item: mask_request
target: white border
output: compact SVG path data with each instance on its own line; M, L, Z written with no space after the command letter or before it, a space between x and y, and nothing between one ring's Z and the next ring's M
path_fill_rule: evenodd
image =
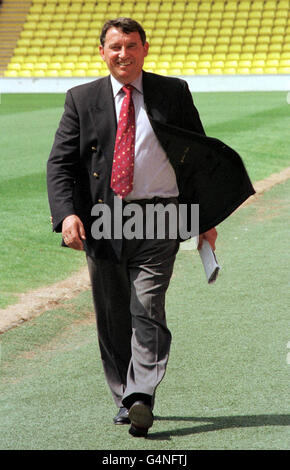
M216 92L239 91L290 91L290 75L211 75L179 76L186 80L192 92ZM0 78L0 93L64 93L74 86L90 82L96 79L92 77L46 78L6 78Z

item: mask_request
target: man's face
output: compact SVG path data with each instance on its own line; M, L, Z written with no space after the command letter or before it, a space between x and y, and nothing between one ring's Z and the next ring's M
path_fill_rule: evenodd
M128 84L135 80L140 74L143 68L144 60L148 53L149 44L146 42L143 46L139 32L132 32L128 34L123 33L121 29L111 27L106 34L104 46L99 46L99 49L101 56L106 63L112 75L119 81L124 84Z

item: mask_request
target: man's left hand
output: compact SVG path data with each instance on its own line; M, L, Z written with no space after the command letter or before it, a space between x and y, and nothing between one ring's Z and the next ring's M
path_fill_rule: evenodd
M215 249L215 242L217 238L217 232L215 228L213 228L208 231L203 233L204 234L199 235L199 240L197 249L200 250L202 247L203 240L207 240L211 246L214 251Z

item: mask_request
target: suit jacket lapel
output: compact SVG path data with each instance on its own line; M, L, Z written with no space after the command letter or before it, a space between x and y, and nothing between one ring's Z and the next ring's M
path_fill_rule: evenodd
M113 94L110 77L109 76L96 81L96 90L92 105L89 110L95 123L95 127L99 142L105 157L111 166L112 161L116 136L117 124Z
M143 71L143 88L145 108L150 119L165 123L168 112L168 101L166 95L166 91L160 89L160 83L159 85L153 76Z

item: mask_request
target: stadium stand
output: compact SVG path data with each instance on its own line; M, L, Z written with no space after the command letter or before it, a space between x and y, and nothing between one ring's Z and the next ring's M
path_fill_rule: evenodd
M17 43L12 56L3 75L8 77L96 77L108 74L106 66L99 56L98 49L100 28L106 19L121 16L130 16L141 22L145 29L150 43L150 52L145 64L145 70L168 75L241 74L290 74L290 17L289 12L290 0L175 0L171 1L153 0L144 1L124 0L34 0L30 2L20 2L31 4L21 31L16 31ZM13 0L4 0L3 7Z

